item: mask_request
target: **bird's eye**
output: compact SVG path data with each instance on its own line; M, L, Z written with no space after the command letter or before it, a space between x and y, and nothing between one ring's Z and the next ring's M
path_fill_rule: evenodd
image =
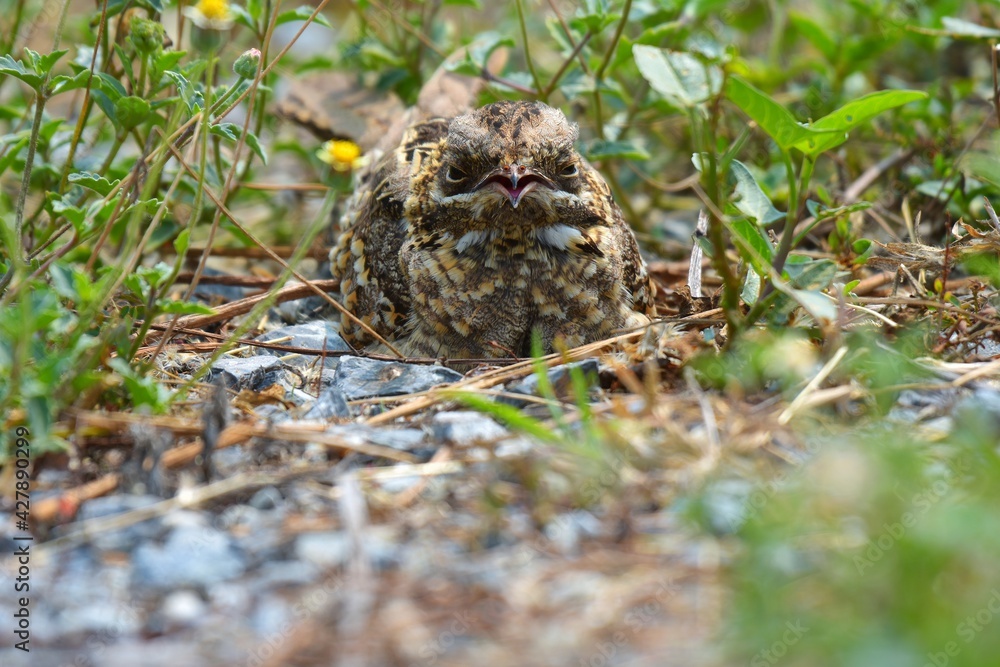
M572 177L578 175L578 168L576 164L571 164L562 169L560 173L561 176L566 177Z
M453 166L450 166L447 172L447 177L449 181L454 182L461 181L467 177L466 173L457 168Z

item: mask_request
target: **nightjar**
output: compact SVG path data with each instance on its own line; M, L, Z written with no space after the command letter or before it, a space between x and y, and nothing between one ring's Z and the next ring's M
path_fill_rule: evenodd
M600 174L574 149L579 130L561 112L542 103L501 101L454 117L421 119L408 126L398 147L378 158L364 174L343 218L341 235L331 254L332 274L341 280L342 305L408 356L480 358L530 355L533 335L539 336L546 352L560 345L571 347L608 337L617 330L647 324L654 315L654 290L633 234ZM375 338L344 316L340 324L344 338L357 347L371 346Z

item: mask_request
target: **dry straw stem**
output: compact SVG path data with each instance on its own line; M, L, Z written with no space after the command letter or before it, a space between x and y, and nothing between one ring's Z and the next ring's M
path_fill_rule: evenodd
M264 421L251 420L229 425L220 435L215 449L225 448L244 443L254 437L290 442L313 443L344 453L353 453L412 464L418 460L411 454L375 444L352 442L338 435L327 431L328 425L322 422L297 422L293 424L271 425ZM84 440L89 436L113 434L127 438L129 426L138 425L146 428L167 430L175 436L199 436L205 429L201 421L168 416L154 417L125 413L109 413L75 410L70 413L75 421L75 430ZM43 499L33 507L33 519L41 523L52 523L60 514L62 509L68 506L74 509L83 501L105 495L115 490L120 482L119 473L111 473L91 482L68 490L59 496ZM199 438L164 452L160 462L168 469L182 468L192 462L203 452L203 444Z
M199 487L184 490L172 498L151 505L108 517L100 517L76 524L70 532L38 546L38 558L43 559L50 558L87 541L94 535L121 529L149 519L164 516L176 510L195 507L234 493L244 493L250 490L267 486L283 484L296 477L326 472L311 465L303 464L295 468L276 473L241 473L225 479ZM83 487L78 487L59 498L49 499L57 502ZM117 475L109 475L99 481L106 486L111 478L117 478Z
M537 360L531 359L518 362L505 368L489 371L481 375L459 381L438 389L434 389L410 402L369 418L365 423L372 425L389 423L399 418L424 410L440 401L453 399L457 392L482 390L525 375L533 371L537 362L546 368L583 359L591 356L600 350L616 344L638 339L645 335L647 327L574 348L565 352L552 353Z

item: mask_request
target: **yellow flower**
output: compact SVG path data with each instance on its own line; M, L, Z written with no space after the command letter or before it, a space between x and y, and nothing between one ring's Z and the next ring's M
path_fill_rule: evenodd
M191 19L198 28L222 31L229 30L234 23L235 15L231 8L228 0L200 0L193 6L185 7L183 11L184 15Z
M342 172L348 171L361 165L362 160L360 147L353 142L344 140L331 140L324 143L317 153L317 157L322 161L332 166L334 170Z

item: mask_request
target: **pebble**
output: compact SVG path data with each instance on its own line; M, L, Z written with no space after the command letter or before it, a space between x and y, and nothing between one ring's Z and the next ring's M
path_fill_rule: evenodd
M560 399L572 401L576 399L575 391L572 382L573 369L577 369L582 372L588 390L595 386L599 386L599 364L597 359L591 358L554 367L547 371L548 381L555 393ZM509 386L506 392L517 394L540 396L539 379L536 374L532 374L527 377ZM528 402L509 397L503 397L497 400L519 407L524 407Z
M272 510L278 507L283 501L283 497L279 489L273 486L267 486L257 491L250 499L247 504L259 510Z
M323 390L319 397L302 418L309 420L349 419L352 415L346 397L341 389L334 385Z
M415 428L375 428L359 424L341 424L330 426L326 432L343 438L349 443L361 445L370 443L404 451L412 452L423 447L433 450L437 448L429 441L425 432Z
M333 384L340 389L349 401L364 398L400 395L424 391L438 385L455 382L464 378L461 374L441 366L413 364L356 357L344 356L337 367Z
M488 416L474 411L452 411L438 413L432 418L431 426L434 437L454 444L463 446L483 442L493 442L509 435L509 431Z
M171 592L163 600L160 611L168 623L180 626L192 625L203 616L206 610L206 605L198 594L190 590L185 589Z
M320 351L324 349L328 352L352 352L351 348L339 334L337 325L329 321L315 321L278 328L261 335L256 339L262 342L281 340L280 345ZM257 355L281 357L284 362L294 366L312 366L320 359L320 355L297 354L264 348L257 348ZM324 366L334 368L338 365L339 355L324 358Z
M225 581L240 576L246 569L246 559L227 534L208 527L182 526L174 529L164 544L144 543L138 546L133 553L133 580L136 585L158 589L167 589L183 587L204 587L219 581Z
M282 362L276 357L268 355L258 355L249 357L223 357L215 362L209 375L209 382L221 377L228 388L236 391L246 389L254 391L262 391L280 380L284 372Z
M298 559L323 568L330 568L343 566L348 560L352 551L352 542L345 531L327 531L322 532L307 533L299 535L295 542L295 554Z
M110 551L129 551L141 542L153 538L160 532L162 524L159 519L152 518L140 522L118 528L109 528L92 532L90 543L99 550ZM137 495L121 494L91 499L82 504L77 516L77 522L81 522L121 514L143 508L161 502L161 498L150 495Z

